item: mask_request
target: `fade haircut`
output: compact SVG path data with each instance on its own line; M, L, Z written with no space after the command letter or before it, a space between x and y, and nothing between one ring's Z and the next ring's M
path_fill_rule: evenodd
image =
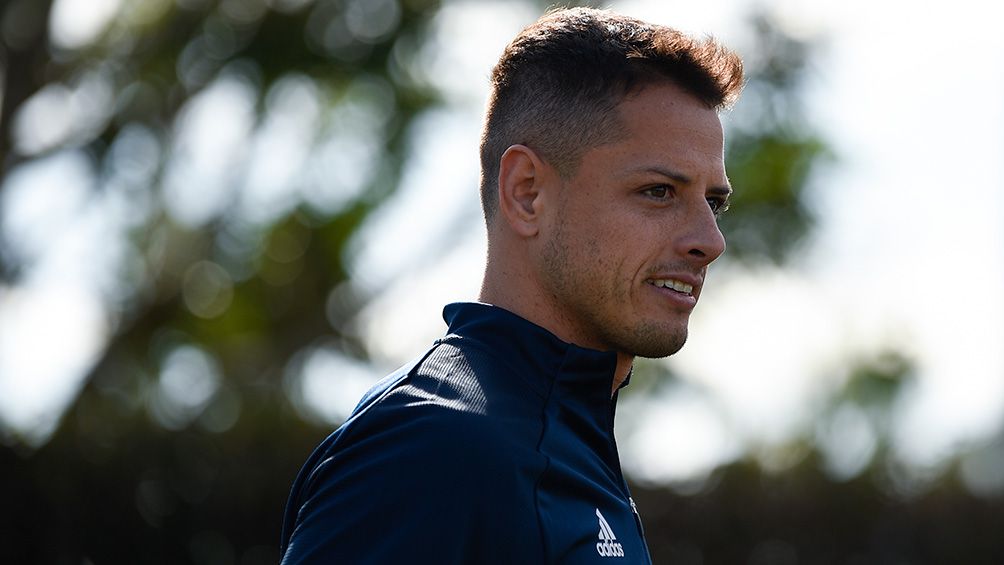
M590 149L616 140L624 133L616 112L618 104L630 93L655 83L672 82L717 112L732 105L743 87L742 61L735 53L710 38L697 39L671 28L652 24L604 10L571 7L550 12L518 34L506 48L491 73L491 90L481 142L481 195L485 218L490 222L498 209L497 190L500 158L511 145L522 144L534 150L566 179L573 175L583 154Z

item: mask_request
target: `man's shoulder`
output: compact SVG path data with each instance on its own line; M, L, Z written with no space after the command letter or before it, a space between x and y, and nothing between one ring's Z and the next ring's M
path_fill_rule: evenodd
M371 418L373 413L391 417L405 411L410 418L419 415L431 418L430 425L441 420L468 419L482 431L491 431L493 423L500 418L505 419L523 414L535 414L543 407L543 397L538 390L529 388L523 374L516 370L503 358L470 341L444 339L439 341L421 357L380 381L361 401L353 416L363 420Z
M494 464L504 460L510 462L514 452L534 451L540 431L539 407L532 394L505 391L519 385L505 382L514 378L468 349L440 342L425 355L382 380L367 393L351 417L322 444L327 460L363 456L367 453L380 453L380 458L412 463L437 457L461 456L472 465Z
M366 396L349 419L319 446L297 478L287 509L282 546L289 563L316 561L359 562L362 554L376 562L401 562L424 544L446 530L464 543L447 544L430 553L437 562L539 562L540 546L533 491L546 462L536 451L537 440L518 429L506 408L494 413L476 378L467 378L463 361L450 357L459 351L438 347L423 358L384 379ZM394 535L372 540L368 537L389 527Z
M357 413L330 438L334 451L377 450L400 459L421 459L464 455L466 460L474 464L505 456L502 451L535 446L541 420L517 416L518 408L490 396L475 381L453 378L431 378L418 376L400 380Z

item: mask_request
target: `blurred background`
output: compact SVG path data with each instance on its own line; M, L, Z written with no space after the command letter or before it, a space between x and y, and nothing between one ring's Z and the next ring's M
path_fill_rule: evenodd
M477 140L490 67L510 38L544 11L547 2L451 0L6 0L0 3L0 561L7 563L177 563L243 565L277 562L281 514L291 481L313 446L337 426L374 381L425 349L443 330L442 305L476 298L486 248L477 195ZM618 439L656 564L1004 563L1004 133L1004 36L983 2L624 1L602 4L637 17L717 37L744 55L750 81L737 108L723 115L734 204L722 221L730 250L713 266L684 351L668 360L640 361L618 409Z

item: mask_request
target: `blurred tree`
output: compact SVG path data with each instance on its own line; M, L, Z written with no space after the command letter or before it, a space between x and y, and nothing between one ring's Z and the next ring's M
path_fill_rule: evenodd
M1004 499L975 497L953 481L938 483L922 494L905 498L888 494L875 486L884 480L880 468L874 467L866 473L846 481L836 482L820 470L822 463L810 456L782 474L772 475L750 461L731 464L716 471L709 488L686 496L667 489L638 486L631 488L645 521L646 531L661 534L647 536L654 563L725 565L740 563L771 565L810 563L925 564L958 563L989 565L999 563L1004 555L1004 540L993 534L1004 510Z
M332 332L342 348L358 356L363 350L344 323L360 305L347 281L343 252L347 241L371 211L393 193L406 151L406 133L413 118L435 101L435 93L416 75L418 48L439 2L432 0L365 2L361 0L198 0L127 3L94 41L77 45L57 33L60 6L87 3L16 0L3 8L4 44L0 182L52 156L72 152L90 164L90 177L71 181L94 187L89 198L104 207L105 220L121 228L111 234L127 240L105 297L117 323L102 358L92 372L95 378L124 363L156 378L163 360L176 348L189 343L210 357L228 381L277 387L285 363L307 343ZM10 284L25 277L38 259L9 237L0 240L0 273Z
M0 444L0 561L14 563L176 563L250 564L275 562L282 506L297 468L331 423L315 421L289 401L292 378L320 352L348 360L366 358L366 348L349 323L368 298L352 285L345 258L346 244L372 212L394 194L408 150L409 126L438 99L422 76L421 57L439 0L145 0L141 2L13 0L0 4L0 204L9 206L12 178L67 154L86 164L77 182L110 227L112 281L101 288L113 321L105 348L55 434L45 445ZM730 173L737 190L734 208L723 220L732 256L749 262L784 261L813 224L803 202L810 170L827 151L797 104L810 46L787 37L762 17L755 20L758 42L750 51L751 82L729 138ZM721 473L712 492L684 499L665 491L639 491L655 556L676 562L789 562L775 556L817 555L802 549L826 528L829 513L805 510L824 490L814 466L792 469L790 484L812 483L767 500L756 493L786 479L761 478L754 468L740 466ZM845 512L843 526L823 541L824 557L888 555L857 547L889 530L862 528L877 506L876 482L852 482L865 496L825 499ZM34 273L40 256L0 230L0 284L16 286ZM84 33L64 23L109 7L117 10ZM953 517L971 508L987 517L993 513L965 498ZM69 186L43 192L57 200ZM886 382L864 379L853 390ZM793 535L811 519L803 539ZM916 552L901 555L923 562Z
M263 563L275 561L282 509L292 476L329 425L306 420L286 398L290 374L313 349L333 348L355 358L366 353L347 323L363 300L349 283L344 254L347 241L369 214L394 192L407 150L407 133L414 118L436 101L436 94L420 77L417 59L439 0L156 0L122 3L91 38L81 38L59 22L102 9L101 3L37 0L14 0L1 6L0 191L33 166L69 154L85 163L85 176L66 180L90 188L87 197L111 228L107 247L125 249L110 263L112 283L102 288L113 322L110 338L79 396L50 442L36 449L16 444L0 448L1 487L0 538L4 562L21 563ZM0 281L14 286L31 277L39 258L7 233L0 241ZM30 190L62 196L40 185Z
M735 190L730 211L723 216L721 224L730 245L725 260L753 264L768 262L780 264L788 260L816 222L807 204L812 172L832 154L808 117L803 102L804 88L811 72L814 45L786 34L764 13L756 13L750 19L755 38L744 59L748 80L741 102L730 117L727 139L726 161L730 178Z

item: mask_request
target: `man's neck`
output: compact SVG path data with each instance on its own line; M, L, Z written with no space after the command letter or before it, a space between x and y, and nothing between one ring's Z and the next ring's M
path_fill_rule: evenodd
M625 353L617 352L617 362L612 385L611 398L615 394L622 384L627 378L631 370L633 362L634 356Z
M539 286L533 279L533 275L520 267L527 264L525 258L506 258L500 260L495 256L503 250L494 247L489 236L489 250L485 273L478 301L503 308L551 332L564 341L588 348L588 344L577 343L573 335L567 335L554 326L559 315L553 311L545 298L539 294ZM631 371L634 356L626 353L617 352L617 359L612 383L611 396L616 393Z

